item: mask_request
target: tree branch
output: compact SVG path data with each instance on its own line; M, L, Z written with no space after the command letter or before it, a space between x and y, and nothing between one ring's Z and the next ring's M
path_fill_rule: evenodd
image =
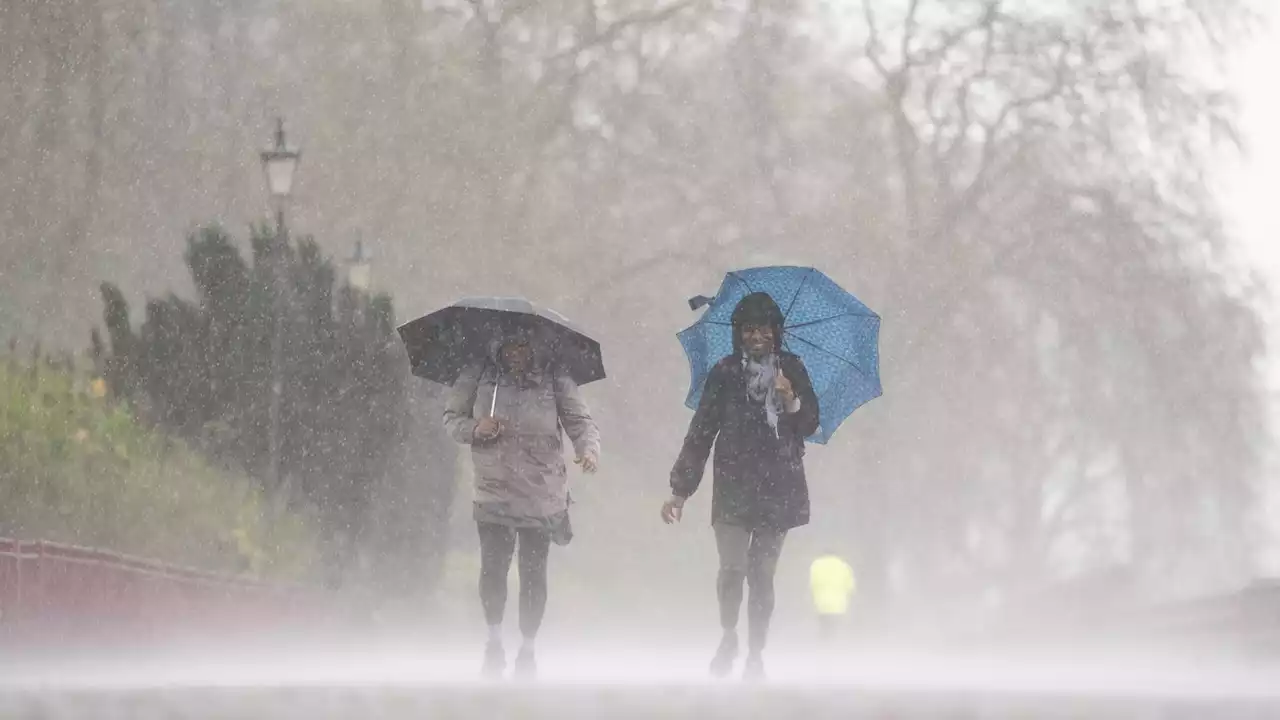
M943 180L940 185L949 191L953 188L952 169L958 161L961 150L967 146L968 131L972 121L971 117L970 96L972 87L977 83L989 77L990 62L994 52L996 25L999 15L1000 0L992 0L987 6L982 18L971 28L985 30L985 38L983 44L983 54L978 71L961 82L957 94L956 103L959 114L956 133L944 151L940 143L935 146L936 167L940 168L937 175ZM936 154L941 150L941 158Z
M544 72L530 95L535 101L546 94L554 82L568 82L574 74L580 74L586 69L578 67L577 59L588 50L610 43L628 28L660 24L673 17L681 11L694 5L698 0L679 0L651 13L635 13L611 22L602 29L599 24L594 0L585 0L586 5L584 26L580 31L581 40L572 47L555 53L544 60L543 65L549 68L571 60L570 78L561 77L550 71ZM526 106L520 109L521 116L527 114L530 108Z
M1066 60L1070 47L1069 41L1061 37L1055 64L1054 80L1046 89L1037 94L1012 100L1004 105L994 120L983 126L983 139L977 168L972 179L960 196L948 204L941 221L934 228L934 234L938 235L945 231L970 207L977 201L985 187L986 181L997 161L997 154L1007 124L1020 112L1044 103L1060 96L1067 84L1068 68ZM1026 139L1013 152L1014 157L1025 150Z
M545 154L547 148L556 135L557 130L572 122L572 109L581 86L581 81L587 67L575 61L571 63L568 76L562 79L562 86L556 100L532 134L526 166L528 170L522 183L520 217L525 217L528 208L532 187L539 176L538 159ZM584 18L578 33L580 37L588 38L588 42L600 36L596 0L584 0ZM549 89L545 86L548 75L540 80L538 90L534 95L535 100L546 95Z
M912 66L911 60L912 55L910 46L917 28L916 18L921 0L910 0L904 21L900 51L902 66L904 72Z
M874 12L871 6L872 0L863 0L864 19L868 30L868 35L864 45L864 54L887 85L890 80L891 73L881 58L880 54L883 48Z
M694 5L697 0L679 0L653 12L637 12L609 23L603 29L597 28L595 32L585 40L572 47L554 54L546 62L552 63L569 58L575 58L586 50L610 43L624 31L630 27L661 24L685 9Z
M772 85L774 77L757 42L760 18L759 0L751 0L747 16L739 36L739 43L744 46L747 57L745 72L739 69L739 64L735 63L732 73L736 84L745 102L748 120L754 138L752 154L758 172L766 184L773 205L775 220L790 217L788 204L778 183L777 168L770 155L769 148L774 139L786 145L783 131L769 100L768 88L761 85ZM781 237L782 228L774 223L774 236Z

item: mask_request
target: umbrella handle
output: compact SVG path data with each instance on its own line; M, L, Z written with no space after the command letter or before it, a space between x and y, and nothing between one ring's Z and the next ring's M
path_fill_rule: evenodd
M493 417L496 410L496 402L498 391L498 385L495 380L494 387L491 401L490 416Z

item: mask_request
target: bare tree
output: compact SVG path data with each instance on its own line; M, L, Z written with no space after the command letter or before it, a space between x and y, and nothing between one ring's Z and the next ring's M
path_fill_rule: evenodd
M458 0L145 2L0 3L0 87L16 109L0 114L0 312L80 342L100 279L158 294L184 282L177 237L212 218L234 227L267 210L256 155L278 113L307 148L294 199L294 225L344 256L358 231L375 251L377 280L411 314L467 293L506 292L534 295L584 322L605 344L611 381L588 389L617 455L616 480L582 489L583 517L608 519L610 541L583 548L583 559L667 543L638 504L657 500L688 413L680 405L688 375L672 333L695 319L683 299L713 290L723 270L767 262L817 264L882 313L885 396L858 412L828 447L811 453L811 481L822 511L793 544L842 541L856 557L865 594L898 601L997 588L1016 592L1089 568L1132 561L1154 577L1208 575L1207 565L1239 572L1263 422L1254 363L1263 351L1250 300L1223 277L1222 231L1201 175L1215 138L1231 138L1229 95L1203 69L1248 21L1240 6L1203 0L1151 3L1084 2L1049 10L993 0L867 0L851 13L792 0L695 1L679 0ZM18 270L52 268L65 260L63 277L42 276L43 289L9 282ZM820 27L856 37L852 50L814 31Z
M1055 349L1059 357L1069 356L1074 343L1094 344L1089 335L1114 333L1094 313L1132 313L1133 332L1147 336L1151 296L1141 297L1125 285L1167 286L1169 269L1198 244L1221 245L1200 173L1211 131L1229 127L1229 110L1220 87L1207 85L1171 53L1201 41L1199 57L1212 56L1216 34L1237 26L1238 14L1192 2L1146 10L1135 5L1089 4L1060 12L1039 12L993 0L958 4L911 0L891 25L882 4L864 1L865 59L884 95L903 221L897 264L925 280L904 289L898 320L910 329L887 336L885 359L890 382L882 425L874 429L888 455L874 459L865 493L887 493L863 520L873 524L887 502L891 518L912 513L910 502L942 480L939 466L914 472L886 458L907 454L912 435L897 428L955 408L958 397L919 400L918 411L902 410L921 391L938 393L955 374L940 368L938 354L959 340L956 328L992 329L1001 305L991 294L1010 282L1021 287L1018 303L1039 305L999 353L1037 353L1035 322L1049 320L1062 333ZM990 447L1042 447L1019 462L1005 454L979 463L962 482L981 488L983 477L1012 471L1020 487L1040 486L1040 498L1058 483L1044 459L1084 466L1191 427L1212 428L1190 406L1168 416L1166 427L1141 426L1086 443L1077 423L1104 421L1073 403L1028 426L1027 417L1044 390L1025 397L1015 422L1036 433L1017 445L992 441ZM1131 457L1117 473L1126 479L1134 550L1123 559L1146 569L1163 568L1155 548L1167 547L1177 531L1152 527L1148 520L1192 512L1211 499L1199 493L1168 497L1168 476L1142 491L1135 478L1161 471ZM1190 292L1220 297L1216 311L1201 307L1182 321L1210 325L1246 310L1221 287L1222 279L1209 273L1176 270ZM1257 451L1254 447L1201 488L1237 510ZM1049 548L1056 527L1025 525L1048 504L1032 495L1014 515L1023 525L1013 538L1023 548ZM1088 291L1111 302L1089 304L1090 314L1064 304L1060 284L1121 268L1127 273L1092 282ZM1157 335L1115 360L1114 374L1133 362L1153 373L1168 349ZM1256 324L1246 323L1230 375L1251 377L1248 358L1259 351ZM1126 387L1104 404L1111 417L1132 418L1133 387ZM1230 396L1242 413L1257 414L1257 386ZM1006 377L989 353L964 371ZM1088 392L1093 381L1075 376L1063 392ZM888 540L897 550L921 541L916 534ZM1074 441L1053 453L1054 437L1068 431ZM965 528L944 524L944 539ZM1027 495L1014 487L1001 494L1014 499ZM1189 202L1197 209L1189 215L1175 209ZM1221 531L1230 535L1233 522L1222 519ZM1051 514L1060 520L1067 512L1065 504ZM1038 174L1052 182L1027 182ZM920 489L900 496L903 485ZM1179 382L1166 375L1164 388Z

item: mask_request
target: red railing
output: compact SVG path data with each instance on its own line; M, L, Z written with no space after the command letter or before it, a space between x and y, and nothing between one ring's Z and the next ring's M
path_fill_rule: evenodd
M301 588L269 584L229 575L216 574L104 550L42 541L27 542L0 537L0 625L10 635L39 640L110 637L132 641L144 641L203 634L216 636L302 622L316 610L309 594Z

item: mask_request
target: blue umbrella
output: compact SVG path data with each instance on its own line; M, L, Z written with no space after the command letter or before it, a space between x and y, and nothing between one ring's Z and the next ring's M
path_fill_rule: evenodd
M803 360L820 403L820 427L807 441L825 444L842 422L858 407L883 394L879 374L878 336L881 317L821 272L809 267L773 266L728 272L714 299L699 296L689 300L691 310L710 305L698 322L677 334L690 363L692 381L685 405L696 410L708 373L719 360L733 352L731 316L739 300L753 292L767 292L784 312L783 347Z

